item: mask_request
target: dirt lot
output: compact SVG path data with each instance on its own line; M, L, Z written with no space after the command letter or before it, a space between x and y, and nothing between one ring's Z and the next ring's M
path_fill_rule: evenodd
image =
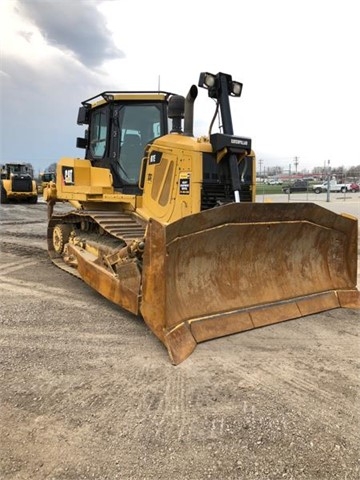
M359 310L336 310L200 344L190 358L177 367L171 366L165 349L141 320L115 307L76 278L56 268L46 256L46 208L44 204L32 205L0 205L1 243L0 272L1 307L0 312L0 479L5 480L86 480L90 479L223 480L276 480L281 479L358 480L360 476L360 327Z

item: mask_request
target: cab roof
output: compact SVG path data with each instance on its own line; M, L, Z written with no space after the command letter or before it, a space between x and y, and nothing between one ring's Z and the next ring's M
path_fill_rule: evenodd
M82 102L83 106L94 108L103 104L108 103L119 101L127 101L131 100L144 101L167 101L170 96L174 95L173 93L162 91L104 91Z

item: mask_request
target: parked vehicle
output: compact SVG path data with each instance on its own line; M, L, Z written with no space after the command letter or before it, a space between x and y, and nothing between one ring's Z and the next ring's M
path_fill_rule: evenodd
M346 184L347 188L347 191L354 193L359 192L360 190L360 185L356 183L349 183L351 184Z
M55 181L56 173L54 172L46 172L40 174L37 181L37 187L38 193L40 193L41 194L46 187L50 182L51 181Z
M269 179L265 181L266 184L271 185L282 185L282 180L278 179Z
M337 183L336 180L331 180L330 182L326 181L321 184L316 184L312 186L313 191L317 194L324 192L327 192L329 186L330 188L330 192L340 192L345 193L348 189L346 184L341 183Z
M284 193L303 192L308 191L308 182L304 180L299 180L301 179L297 180L296 180L292 183L283 187L282 190Z
M37 203L38 197L36 183L33 177L33 169L30 163L14 163L11 162L0 165L0 200L2 204L8 203L10 200L25 201L32 203Z

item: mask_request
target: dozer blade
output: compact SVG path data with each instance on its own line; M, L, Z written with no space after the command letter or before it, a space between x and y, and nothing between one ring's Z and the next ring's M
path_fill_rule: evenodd
M339 307L359 308L360 304L359 292L356 287L357 279L357 240L358 234L357 219L347 215L339 215L315 204L253 204L237 203L223 206L190 216L166 226L154 221L150 221L144 256L141 314L150 328L166 346L173 364L178 364L191 354L197 343L211 339Z

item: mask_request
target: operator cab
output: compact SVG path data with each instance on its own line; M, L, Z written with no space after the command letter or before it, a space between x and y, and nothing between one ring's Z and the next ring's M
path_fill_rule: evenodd
M77 147L86 149L85 158L89 159L94 167L110 168L113 178L114 188L127 193L139 193L138 186L142 160L146 146L155 138L167 134L169 129L167 113L168 99L171 94L166 92L105 92L84 102L83 106L79 108L78 124L87 124L88 128L85 132L84 138L77 138ZM94 103L92 101L99 97L103 97Z

